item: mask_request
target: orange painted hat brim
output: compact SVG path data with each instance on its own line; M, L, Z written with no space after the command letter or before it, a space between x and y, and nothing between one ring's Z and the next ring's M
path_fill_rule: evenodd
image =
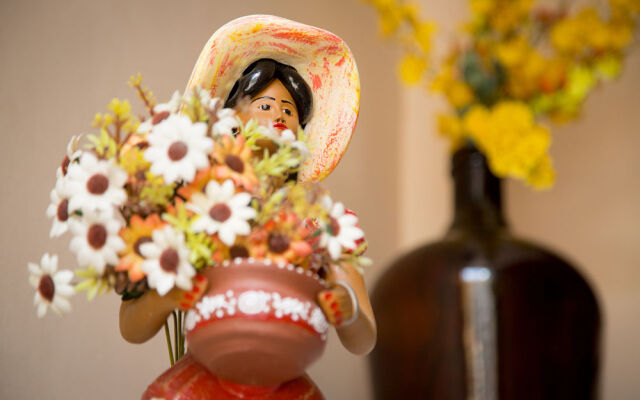
M349 143L358 118L360 89L358 72L352 53L344 41L330 32L283 18L266 15L254 15L240 18L226 24L215 32L204 47L194 68L187 87L188 91L197 87L209 90L212 96L225 99L236 81L240 78L245 68L258 59L269 58L294 67L305 80L313 92L313 107L310 119L305 128L309 141L311 155L302 166L299 175L299 181L318 181L326 177L337 166Z

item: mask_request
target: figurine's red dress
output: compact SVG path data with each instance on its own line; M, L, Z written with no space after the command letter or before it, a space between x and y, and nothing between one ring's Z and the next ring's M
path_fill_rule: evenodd
M290 400L298 399L315 400L324 400L323 395L311 380L305 375L280 385L272 386L260 386L242 385L221 380L212 374L205 368L194 360L188 353L181 360L155 380L147 389L143 395L141 400L151 400L155 398L202 400L209 399L224 400L247 399L267 399Z

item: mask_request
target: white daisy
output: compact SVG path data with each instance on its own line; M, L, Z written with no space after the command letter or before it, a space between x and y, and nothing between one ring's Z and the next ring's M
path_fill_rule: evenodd
M186 207L200 216L190 226L195 233L204 231L210 234L218 233L221 240L230 247L234 244L236 235L248 235L251 230L248 221L256 216L256 211L248 205L251 201L251 194L244 192L235 194L235 186L230 178L220 185L215 181L210 181L205 188L205 194L195 193Z
M68 312L72 309L68 299L74 293L74 289L70 283L73 277L73 272L68 270L56 271L57 267L58 259L57 255L50 255L46 252L42 257L40 265L32 263L28 263L30 274L29 280L31 285L37 290L34 297L34 305L37 306L37 314L41 319L45 314L49 307L58 314L64 312Z
M57 237L65 233L69 227L69 219L71 216L68 205L69 203L69 196L65 186L65 177L60 173L56 182L55 188L51 191L50 196L51 202L46 211L47 216L53 219L53 224L50 233L50 237Z
M154 126L147 138L150 145L144 154L145 159L152 164L150 170L154 174L163 176L166 183L170 184L181 179L190 182L194 177L197 169L209 166L208 154L213 148L213 139L206 137L207 125L201 122L192 123L189 117L181 115L173 114L162 122Z
M165 226L164 228L153 231L152 236L153 241L145 243L140 246L140 252L146 259L141 266L142 271L147 275L147 280L150 287L156 289L158 293L162 296L168 292L175 286L185 290L192 290L192 283L191 279L196 273L195 269L189 262L189 251L184 242L184 235L180 232L175 231L171 226Z
M264 137L271 140L277 144L281 143L280 142L280 131L272 127L260 125L254 128L256 129L259 134Z
M103 214L97 213L85 213L80 221L72 221L71 228L74 236L70 244L70 250L75 253L80 267L93 267L99 274L103 273L106 265L117 265L119 261L118 253L126 247L124 241L117 235L123 224L122 220L116 217L108 217Z
M161 103L156 105L153 109L154 112L152 117L147 119L141 123L138 127L137 131L140 133L147 133L151 130L153 126L158 124L164 120L169 117L170 114L175 113L179 110L181 103L181 96L179 91L175 91L172 96L170 100L166 103Z
M321 200L323 206L329 211L329 224L324 226L319 246L327 248L330 255L333 260L339 260L343 249L354 250L357 246L356 241L364 237L364 233L357 225L358 219L354 214L346 212L342 203L338 202L334 204L328 195Z
M218 98L212 98L209 91L201 88L197 86L195 93L199 98L202 105L209 111L214 111L221 106L220 102L222 101Z
M291 130L287 129L281 132L279 138L275 141L279 144L284 144L289 146L294 149L298 150L303 158L309 157L310 153L305 143L298 140L297 136L291 131Z
M78 163L74 163L69 166L65 188L69 196L68 209L70 213L81 209L83 213L102 212L109 216L113 214L114 206L120 206L126 201L127 195L123 188L128 176L126 172L114 164L113 160L98 160L94 154L89 152L83 152Z
M258 131L261 135L271 140L278 145L287 145L297 150L304 158L308 157L310 153L306 144L302 141L298 140L297 136L289 129L281 131L275 129L271 127L259 126Z
M219 136L225 134L235 136L240 130L240 123L236 115L235 110L229 108L225 108L218 111L217 114L218 121L213 125L213 136Z
M57 176L66 176L70 163L75 162L81 157L82 151L78 150L79 142L83 135L81 133L80 135L72 136L70 140L67 145L67 152L60 166L57 170Z

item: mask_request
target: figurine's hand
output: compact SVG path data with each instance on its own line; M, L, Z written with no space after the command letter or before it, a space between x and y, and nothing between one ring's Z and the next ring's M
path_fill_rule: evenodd
M204 275L198 274L192 279L193 288L189 291L182 290L176 287L166 294L176 303L178 308L186 311L193 307L198 300L202 297L206 290L208 283L207 279Z
M353 305L352 297L348 290L343 285L335 285L328 289L321 291L318 295L318 302L326 317L329 323L336 327L340 327L346 322L348 323L353 320L354 315L357 311L355 303Z

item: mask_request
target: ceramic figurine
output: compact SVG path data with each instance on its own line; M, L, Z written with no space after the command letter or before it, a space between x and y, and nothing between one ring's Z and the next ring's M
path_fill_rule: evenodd
M294 246L287 237L271 234L265 252L275 256L262 259L250 257L246 247L235 245L229 250L230 258L205 269L194 278L191 290L174 288L164 295L152 290L137 298L123 301L120 311L120 327L122 335L128 342L141 343L153 337L162 327L169 315L176 309L189 310L185 319L188 350L187 355L149 386L142 399L233 399L237 398L302 399L323 399L321 393L303 371L322 354L330 325L334 326L343 345L353 353L363 355L371 351L376 339L376 325L361 273L349 262L326 263L316 270L303 268L276 257ZM296 131L302 127L310 142L309 155L297 174L287 178L302 183L322 180L334 169L347 147L356 123L359 104L359 79L354 59L347 45L338 37L326 31L274 16L255 15L237 19L220 28L206 44L194 68L186 90L204 89L211 97L225 100L224 108L234 108L244 124L252 120L279 132ZM274 144L267 139L257 142L259 156L272 153ZM237 173L242 173L242 164L227 155L226 164ZM349 215L350 211L339 209L340 215ZM332 234L337 235L340 226L336 224ZM328 243L329 252L337 244Z

